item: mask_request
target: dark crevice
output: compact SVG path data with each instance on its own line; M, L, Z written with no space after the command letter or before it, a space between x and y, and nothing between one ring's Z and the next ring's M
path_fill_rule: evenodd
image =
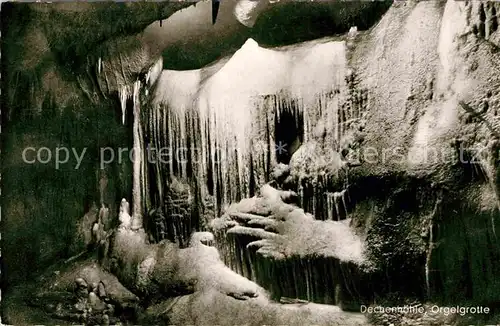
M497 12L495 6L492 6L491 13L491 31L494 32L498 30L498 21Z
M357 26L359 30L366 30L373 26L392 5L392 1L358 2L343 2L331 1L303 2L298 1L278 4L261 14L257 19L252 29L242 26L235 28L234 32L227 34L214 34L203 38L193 39L189 41L182 40L168 46L163 52L165 69L183 70L198 69L223 57L231 55L243 45L248 38L253 38L259 44L265 47L288 45L330 36L340 35L349 31L352 26Z
M465 182L473 182L486 183L488 179L486 173L483 168L479 159L471 152L466 150L462 150L461 155L459 159L461 168L463 169L463 176Z
M480 20L478 30L479 28L479 34L481 37L485 37L485 28L486 14L485 9L483 4L481 3L479 7L479 16Z
M274 133L276 155L278 163L288 164L292 156L302 143L304 135L303 125L304 123L302 114L295 107L295 105L292 101L292 104L288 106L283 105L281 109L279 107L275 113L275 135Z

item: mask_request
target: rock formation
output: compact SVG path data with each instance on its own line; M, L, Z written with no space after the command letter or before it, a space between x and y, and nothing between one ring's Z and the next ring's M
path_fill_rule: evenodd
M161 24L152 21L165 18L187 4L145 4L142 12L135 5L58 4L53 11L47 4L8 5L1 11L19 24L5 25L6 49L6 91L4 164L12 173L5 174L6 252L6 272L11 293L23 293L16 286L33 275L35 294L28 304L46 310L53 319L92 324L113 324L120 321L147 324L322 324L357 325L369 322L403 324L462 322L468 317L427 315L413 319L404 314L360 316L360 305L399 305L403 302L449 306L466 303L494 307L498 302L498 231L500 200L498 155L500 131L497 112L500 108L498 4L492 1L399 1L386 4L316 3L254 4L243 1L222 7L214 31L228 27L220 43L236 51L212 62L210 55L184 59L198 62L196 69L176 69L169 55L187 38L211 51L204 27L186 23L185 15L201 15L207 3L178 12ZM56 170L41 162L23 163L18 151L28 146L85 148L87 152L78 169L63 164ZM312 32L314 23L300 24L292 17L277 34L269 22L282 12L296 13L307 7L332 29ZM11 323L26 323L7 302ZM176 21L187 33L167 37ZM226 21L244 21L250 28L225 22L225 13L236 14ZM107 17L125 17L111 29ZM83 32L94 21L95 34ZM38 268L22 269L23 260ZM366 12L372 8L375 14L368 20Z

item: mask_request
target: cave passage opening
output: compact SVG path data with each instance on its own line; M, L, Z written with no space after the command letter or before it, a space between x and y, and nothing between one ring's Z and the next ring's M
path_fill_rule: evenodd
M304 121L302 112L296 108L295 102L290 103L282 103L282 106L275 111L275 130L274 135L276 155L277 162L280 163L289 164L292 156L302 144L304 139Z

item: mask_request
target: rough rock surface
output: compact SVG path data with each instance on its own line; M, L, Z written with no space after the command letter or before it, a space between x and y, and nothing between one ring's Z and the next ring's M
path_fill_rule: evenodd
M255 157L259 144L248 148L250 172L235 159L216 165L207 162L207 193L195 200L210 198L215 202L214 216L232 201L242 201L214 223L214 227L231 230L229 236L248 236L249 243L270 255L290 256L290 252L317 253L356 262L369 260L390 279L379 293L401 292L419 299L452 303L465 300L483 304L498 302L499 284L495 262L500 258L497 234L499 218L498 113L500 102L498 4L487 1L435 1L395 2L378 23L368 31L352 32L344 38L307 43L304 48L331 47L328 58L343 63L336 85L343 90L334 118L323 112L303 123L305 136L289 161L290 176L283 180L288 190L296 192L303 212L283 200L294 196L263 188L261 198L242 199L242 194L254 192L267 180L275 156L263 161ZM11 56L9 80L16 89L8 92L7 121L20 120L8 128L4 165L14 173L5 176L5 188L15 190L6 196L4 211L17 219L7 219L6 249L10 273L24 279L36 271L21 269L15 262L29 261L46 266L61 254L69 257L102 236L98 206L109 206L111 224L119 223L117 199L130 192L131 166L112 164L96 173L95 161L85 161L78 170L69 165L59 172L42 165L25 167L21 162L17 148L65 144L86 147L96 155L100 146L128 147L131 142L122 122L115 94L124 94L124 107L130 106L131 83L144 78L147 85L175 80L174 72L158 73L158 50L140 45L140 36L104 41L96 56L80 57L83 61L70 63L81 68L75 78L69 66L57 64L65 55L57 38L73 41L71 27L46 31L39 26L52 12L37 4L37 10L13 13L35 23L26 30L11 29L5 36L28 40L29 46L11 48L10 53L22 53L21 57ZM289 315L276 313L269 323L294 320L290 316L325 320L318 311L336 309L313 305L283 307L268 303L264 289L224 266L225 251L219 256L206 234L183 250L167 241L149 245L147 233L124 227L110 236L103 263L134 295L117 285L108 289L97 266L83 271L80 296L89 295L95 308L101 306L93 284L103 284L106 297L118 296L117 302L143 300L160 303L148 315L187 323L222 322L233 307L242 313L234 320L248 321L255 311L294 311ZM217 100L216 92L225 81L244 54L267 54L276 59L289 49L274 51L260 48L252 40L233 58L182 76L188 93L185 97L166 96L171 106L185 106L194 94ZM211 120L208 130L216 130L220 142L249 141L238 124L223 114L223 122ZM82 19L75 30L88 28L79 12L94 8L94 4L78 6L63 4L57 27L76 15ZM319 59L298 49L287 63L301 62L296 71L311 70L307 60ZM267 94L263 89L259 100L271 107L287 94ZM266 137L265 146L273 146L271 127L258 125L258 137ZM73 244L77 219L83 216L80 243ZM358 316L345 317L340 315L339 324L358 321ZM249 81L243 67L239 76L243 88ZM324 94L324 100L340 99L337 92ZM174 167L184 179L192 170ZM228 177L227 171L247 176L238 180ZM285 102L291 112L297 108L296 100ZM343 193L347 189L352 198L348 206ZM346 225L349 221L359 230L357 235ZM151 109L150 114L159 121L160 112ZM49 128L43 135L38 131L40 124ZM319 72L308 80L320 83ZM186 122L200 122L195 113ZM323 246L332 237L337 246ZM293 122L299 122L300 113L293 112ZM172 135L182 127L166 128ZM55 297L71 300L72 293ZM216 147L213 137L204 143ZM343 221L316 221L314 217ZM218 113L240 112L233 108ZM161 303L165 296L176 298ZM156 19L156 12L144 21ZM201 140L200 133L189 139ZM71 276L65 284L76 282ZM230 258L240 257L230 251Z
M247 234L262 238L247 245L258 248L257 253L279 259L294 256L306 257L311 256L333 257L345 262L353 262L360 265L365 262L363 241L350 229L348 220L342 221L319 221L296 206L285 204L282 199L284 191L277 190L268 185L264 185L261 189L261 197L250 198L229 207L223 217L213 220L212 225L214 232L226 232L230 234ZM261 214L267 210L266 214ZM263 230L259 231L261 226Z

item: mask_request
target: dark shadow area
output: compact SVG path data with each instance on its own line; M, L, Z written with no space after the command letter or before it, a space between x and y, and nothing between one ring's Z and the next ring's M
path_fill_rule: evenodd
M253 28L248 28L242 25L234 33L227 35L218 35L214 38L184 40L173 44L163 51L165 69L181 70L198 69L225 56L230 55L240 48L248 38L253 38L260 46L267 47L282 46L345 33L353 26L357 26L358 30L366 30L370 28L378 21L391 5L393 1L359 2L336 2L287 2L278 4L261 14L257 19Z
M288 164L293 154L299 147L302 143L304 134L303 125L303 116L297 111L292 108L275 113L275 135L274 133L276 155L278 163Z

